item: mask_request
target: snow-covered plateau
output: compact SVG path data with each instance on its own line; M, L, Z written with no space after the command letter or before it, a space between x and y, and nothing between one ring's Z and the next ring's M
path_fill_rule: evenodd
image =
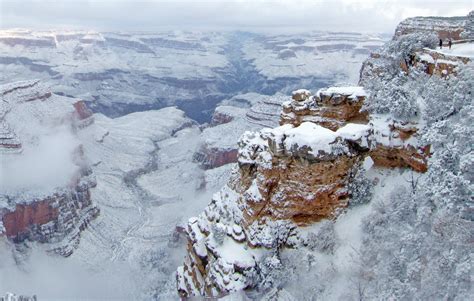
M385 40L384 36L352 33L311 32L298 35L270 35L239 32L199 32L177 31L150 33L128 33L116 32L0 30L0 84L17 80L42 79L50 83L54 93L76 97L85 100L93 111L102 113L110 117L117 117L131 112L177 106L198 122L209 121L216 104L235 95L251 92L270 95L280 92L288 93L301 86L322 87L339 81L356 83L360 65L369 52L381 46ZM292 55L281 55L286 52Z

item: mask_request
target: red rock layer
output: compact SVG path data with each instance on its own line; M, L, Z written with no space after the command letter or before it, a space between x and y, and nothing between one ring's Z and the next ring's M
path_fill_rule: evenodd
M22 234L26 234L31 227L45 224L57 218L59 213L57 208L53 208L49 199L48 199L30 204L17 204L15 210L4 215L3 218L3 223L7 237L12 238L20 237Z
M215 168L231 163L237 162L237 156L238 152L237 149L229 149L207 148L206 146L201 148L198 152L195 153L193 157L194 161L199 162L204 169L211 169Z
M84 101L81 100L73 104L75 111L80 121L88 118L92 116L93 114L93 113L86 105Z
M212 117L211 124L211 126L214 126L222 124L228 123L234 119L232 116L225 114L221 112L215 112Z
M348 95L337 94L337 95L328 96L326 95L309 97L305 100L294 101L283 104L283 108L279 125L292 124L298 127L302 122L309 121L330 129L334 131L343 126L349 122L368 123L367 113L359 112L362 107L365 97L358 97L354 99L350 99Z

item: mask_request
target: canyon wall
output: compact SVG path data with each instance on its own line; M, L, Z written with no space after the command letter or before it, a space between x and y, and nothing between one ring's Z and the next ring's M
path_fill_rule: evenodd
M76 133L94 122L92 113L81 100L67 98L52 94L47 86L38 81L25 81L0 86L2 98L0 109L0 152L2 156L2 191L0 191L0 233L15 243L20 243L27 240L48 243L51 251L64 256L70 256L79 242L81 232L99 213L99 209L92 203L91 190L97 183L84 155L82 147L75 139ZM24 181L20 179L15 180L19 169L26 174ZM44 162L43 161L58 160L58 162ZM52 175L57 173L59 180Z
M293 100L284 104L280 127L253 132L246 132L239 141L238 168L229 182L213 199L211 203L199 217L191 219L186 229L188 241L188 256L183 266L179 268L177 277L179 294L183 297L198 295L218 297L240 289L252 288L255 284L248 275L258 273L258 260L276 247L291 247L297 237L294 229L302 228L324 219L334 219L350 203L351 195L348 185L353 179L355 170L369 161L382 168L406 167L421 172L426 171L429 152L422 152L423 147L416 144L416 130L409 127L395 127L393 122L372 120L359 110L366 94L362 87L334 87L318 91L314 97L306 89L293 92Z
M360 172L374 167L379 170L410 169L416 174L428 171L432 148L419 139L419 132L424 128L415 111L404 114L393 114L391 110L374 109L366 104L370 93L361 86L351 87L332 87L318 90L314 95L308 90L301 89L293 92L292 99L283 103L279 127L247 132L240 139L237 159L238 165L228 183L213 197L211 202L199 216L190 219L185 229L187 241L187 255L183 264L177 271L177 290L183 300L194 295L218 298L240 290L252 291L260 286L264 278L265 268L272 265L267 260L277 260L281 250L298 248L305 244L304 231L323 220L335 220L350 205ZM361 69L360 85L366 85L376 78L388 85L384 89L391 89L390 77L385 78L388 65L399 76L405 76L405 80L412 80L409 74L424 74L443 78L456 75L457 65L469 63L470 59L460 56L451 56L420 48L409 54L415 58L412 63L398 64L398 57L392 53L373 53ZM400 23L394 38L395 43L400 36L409 35L414 32L436 32L441 37L447 34L454 39L463 31L466 18L454 18L448 19L416 18ZM433 59L435 66L431 69L426 54ZM382 88L367 85L373 90ZM394 102L388 106L400 105Z

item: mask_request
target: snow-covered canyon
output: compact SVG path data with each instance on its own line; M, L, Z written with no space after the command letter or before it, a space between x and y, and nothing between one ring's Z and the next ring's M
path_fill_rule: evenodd
M381 48L386 36L351 33L314 32L290 35L258 34L239 32L195 32L127 33L121 32L0 30L0 273L0 293L11 292L46 299L112 299L173 300L195 296L220 297L229 300L311 300L312 296L328 300L353 299L463 298L473 294L469 282L469 214L467 196L472 190L470 135L472 131L472 40L466 39L449 49L435 50L432 42L447 31L469 33L465 17L452 19L414 18L400 23L393 39ZM429 275L445 271L446 278L432 279Z

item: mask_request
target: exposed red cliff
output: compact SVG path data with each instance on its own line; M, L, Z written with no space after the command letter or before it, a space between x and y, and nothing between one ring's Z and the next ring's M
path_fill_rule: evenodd
M237 153L238 153L237 149L229 149L209 148L206 145L201 147L199 151L194 154L193 159L195 162L199 162L204 169L210 169L215 168L231 163L237 162Z
M24 235L33 227L42 225L54 220L59 216L58 209L51 206L51 201L47 199L45 200L36 202L27 205L23 204L17 204L14 211L6 213L3 217L3 223L7 237L16 239Z
M214 126L227 123L232 121L234 118L234 117L228 114L225 114L225 112L221 112L216 110L213 115L211 121L210 125L213 126Z
M66 178L41 193L27 185L19 189L15 186L2 188L0 192L0 235L4 235L13 242L18 243L29 240L44 243L52 243L51 251L64 256L69 256L78 245L81 231L85 229L88 223L99 214L98 208L92 203L91 190L96 184L92 171L87 165L82 146L71 149L67 148L64 163L71 165L71 173L64 174ZM35 139L40 140L45 133L54 133L56 125L61 127L65 125L71 130L66 133L73 139L80 129L93 122L93 114L82 100L74 102L69 98L52 94L49 87L37 81L27 81L2 85L0 89L1 100L0 105L0 151L7 161L20 162L24 159L22 151L22 142L33 150L38 146L30 142ZM28 126L18 126L18 122L12 121L18 117L24 122L29 122L31 118L32 125L45 126L39 131L32 129ZM48 148L42 152L52 152L52 148ZM23 142L21 137L28 137ZM42 159L41 155L38 160Z

